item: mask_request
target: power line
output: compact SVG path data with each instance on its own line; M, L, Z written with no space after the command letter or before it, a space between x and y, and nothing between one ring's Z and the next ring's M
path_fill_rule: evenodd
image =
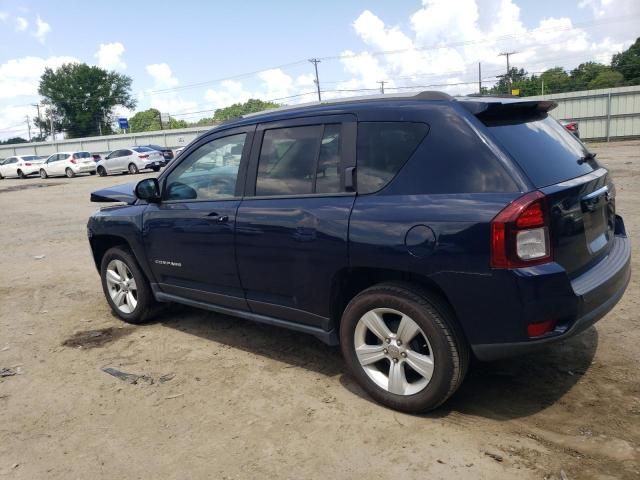
M317 58L311 58L313 59L309 59L309 62L313 63L315 72L315 82L317 89L318 101L321 101L321 93L319 80L317 63L318 64L321 60L315 59Z

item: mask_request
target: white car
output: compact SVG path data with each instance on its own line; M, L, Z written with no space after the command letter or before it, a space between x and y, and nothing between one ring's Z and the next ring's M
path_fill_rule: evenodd
M25 178L34 174L38 174L41 165L46 157L42 157L33 155L27 155L23 156L15 156L5 159L0 165L0 179L7 177L14 177Z
M92 175L96 175L96 164L90 152L82 151L74 152L60 152L52 154L40 167L40 174L41 178L45 179L52 176L65 176L72 178L81 173L88 173Z
M150 169L156 172L166 163L162 153L147 147L135 146L130 148L115 150L103 159L97 162L97 171L100 176L105 176L109 174L119 174L127 172L133 174L137 173L142 170Z

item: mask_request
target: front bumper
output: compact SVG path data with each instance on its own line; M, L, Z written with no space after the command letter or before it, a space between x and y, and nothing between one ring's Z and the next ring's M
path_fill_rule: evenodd
M530 305L528 310L537 316L537 312L542 311L548 314L549 310L562 311L562 302L575 313L561 320L553 331L542 337L513 342L485 343L472 345L472 350L478 359L486 361L517 355L532 351L543 345L564 340L585 330L607 314L622 297L630 281L631 269L631 246L622 226L622 234L617 234L614 238L614 243L608 255L592 268L570 282L572 298L562 297L565 301L550 302L550 309L543 305Z

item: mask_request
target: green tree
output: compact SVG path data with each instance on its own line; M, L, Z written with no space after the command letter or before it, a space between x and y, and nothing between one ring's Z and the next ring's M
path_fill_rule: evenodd
M544 81L544 89L546 94L566 92L572 90L571 79L565 70L561 67L554 67L543 72L540 76L540 82Z
M610 67L599 63L590 61L581 64L570 72L572 90L585 90L589 88L589 84L601 73L611 71Z
M68 138L74 138L111 133L111 111L116 105L132 109L135 108L136 102L131 93L131 78L125 75L84 64L70 63L63 65L55 71L47 67L41 78L38 92L43 98L42 103L59 118L58 124L54 128L64 130ZM47 118L41 121L37 118L36 125L46 128Z
M257 99L250 99L244 103L237 103L221 109L217 109L214 114L214 121L217 123L234 119L246 114L253 113L268 109L279 107L281 105L271 102L267 102Z
M169 120L167 127L169 129L173 129L186 128L190 125L184 120L180 120L173 118L170 117Z
M640 36L626 51L613 55L611 64L612 69L622 74L627 85L636 85L640 84Z
M0 140L0 144L15 144L28 143L28 140L25 139L21 137L13 137L3 141Z
M160 120L160 111L154 108L150 108L150 109L139 112L129 119L130 128L132 133L152 131L156 131L161 129Z
M588 89L593 89L608 88L622 86L625 81L624 77L619 71L606 70L599 73L588 85Z

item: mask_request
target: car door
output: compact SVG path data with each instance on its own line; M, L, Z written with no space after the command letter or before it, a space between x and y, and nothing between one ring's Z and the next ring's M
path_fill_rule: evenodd
M123 166L124 162L123 155L124 155L124 151L120 149L113 152L112 153L108 162L110 171L112 173L119 173L127 169Z
M134 152L128 149L121 149L118 159L118 164L119 168L123 171L128 170L129 163L137 163L133 160L132 156Z
M4 160L4 161L0 167L0 173L5 177L15 176L16 175L15 168L14 169L15 165L16 158L15 157L11 157Z
M326 330L329 328L331 284L337 272L348 265L348 223L355 196L350 190L347 175L355 164L355 117L351 115L330 115L318 117L262 124L257 127L248 171L244 197L239 208L236 229L236 248L239 276L252 312Z
M50 156L46 162L46 171L49 176L53 176L57 174L56 169L57 164L59 157L60 159L60 154L54 154Z
M163 199L160 203L148 205L143 215L143 235L149 262L159 289L168 294L239 310L248 309L238 276L235 257L234 232L237 212L244 184L244 174L255 126L232 129L206 136L190 147L176 164L160 178ZM224 164L225 153L236 146L240 146L241 154Z
M54 175L65 175L67 163L66 161L70 154L66 153L59 153L56 159L53 164Z

